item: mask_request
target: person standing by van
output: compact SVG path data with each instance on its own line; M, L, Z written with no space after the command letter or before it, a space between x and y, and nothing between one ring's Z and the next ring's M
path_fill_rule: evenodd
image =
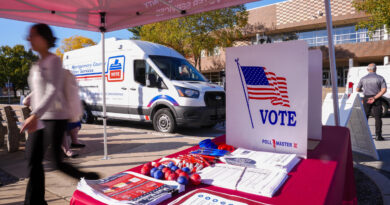
M381 76L376 74L376 64L372 63L368 65L367 69L369 73L360 80L357 86L357 92L363 92L364 95L363 102L365 113L368 119L371 112L373 113L375 120L375 124L376 140L379 141L385 140L382 136L382 100L383 102L382 96L386 93L387 89L385 79Z
M26 119L21 131L22 132L26 130L32 135L28 137L28 142L31 147L28 159L29 179L26 190L25 200L24 204L32 204L36 205L47 204L45 200L45 189L44 170L42 162L47 145L51 144L51 154L57 168L66 174L74 178L99 179L98 174L93 172L83 172L69 164L62 161L61 146L70 114L68 113L69 107L64 94L64 74L61 59L55 55L49 52L49 48L54 47L56 38L53 35L49 26L45 24L35 24L30 28L30 32L27 39L30 43L33 50L39 53L40 57L39 61L32 66L29 75L29 86L32 91L31 102L32 111L30 117ZM44 128L38 130L38 123L40 119L43 122Z

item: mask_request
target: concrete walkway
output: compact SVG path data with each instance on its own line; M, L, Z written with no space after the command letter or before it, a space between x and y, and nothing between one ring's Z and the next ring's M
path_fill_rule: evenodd
M109 156L110 160L102 160L103 154L103 149L102 126L98 125L85 125L81 131L79 139L88 146L82 149L73 149L81 155L77 158L65 160L86 171L94 171L100 173L102 177L106 177L141 164L148 162L195 145L200 141L209 137L195 137L183 136L179 134L165 134L159 133L149 130L115 126L109 126L107 130L109 139L108 144ZM19 182L0 187L0 204L23 204L27 180L26 163L23 150L13 153L7 153L3 148L0 149L0 168L6 172L20 179ZM52 169L49 162L45 160L46 180L46 199L50 205L53 204L57 205L68 204L75 189L78 181L71 178L56 170ZM214 136L220 135L220 132Z
M369 176L378 187L381 192L384 205L390 205L390 118L383 118L382 134L386 141L374 141L376 147L380 158L380 160L376 160L370 157L365 156L354 152L353 158L354 162L354 166L364 173ZM375 133L375 121L373 118L369 118L369 124L371 133ZM372 136L375 137L375 135Z

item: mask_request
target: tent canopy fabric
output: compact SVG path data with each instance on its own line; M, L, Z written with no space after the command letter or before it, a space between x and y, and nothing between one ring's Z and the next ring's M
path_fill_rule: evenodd
M108 32L138 26L188 15L243 4L255 0L8 0L0 1L0 17L11 19L39 23L45 23L51 25L99 32L102 25L100 12L104 12L106 16L105 25L105 31Z
M45 23L51 25L101 32L102 36L102 82L103 104L104 150L104 155L103 159L109 159L107 150L106 113L105 88L105 61L104 32L113 31L161 21L193 14L234 6L254 1L255 0L54 0L2 0L0 3L0 18L4 18L39 23Z
M184 16L233 6L247 3L257 0L2 0L0 3L0 18L5 18L24 21L40 23L45 23L51 25L79 29L101 32L103 40L105 32L113 31L161 21ZM339 119L337 93L337 75L334 57L334 51L332 35L328 35L329 52L331 64L332 84L335 119L336 125L339 125ZM104 159L108 159L107 154L106 112L105 103L105 88L104 67L105 63L104 48L104 39L102 46L102 71L103 105L104 145ZM324 5L326 10L328 34L332 34L332 24L330 6L330 0L324 0Z

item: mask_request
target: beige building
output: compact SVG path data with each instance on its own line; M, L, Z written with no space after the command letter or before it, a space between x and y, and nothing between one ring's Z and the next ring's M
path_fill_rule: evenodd
M244 29L245 37L242 41L237 42L235 46L265 43L276 43L288 40L300 39L308 42L310 48L320 48L323 52L323 86L329 85L330 80L329 61L328 56L326 23L324 2L320 0L288 0L288 1L248 10L249 14L248 27ZM356 11L352 4L352 0L332 0L331 5L334 30L334 38L338 79L338 86L345 86L349 66L365 66L374 61L378 65L382 65L387 63L390 55L390 44L389 35L384 27L376 31L374 35L370 37L366 29L355 30L356 23L367 18L366 14ZM214 82L221 82L220 71L225 70L225 49L215 49L214 53L210 54L206 52L202 53L202 68L201 72L207 77Z

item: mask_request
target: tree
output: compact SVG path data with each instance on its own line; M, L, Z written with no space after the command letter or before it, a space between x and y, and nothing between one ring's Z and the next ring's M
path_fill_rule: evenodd
M13 88L14 96L16 96L16 91L21 88L24 95L24 88L28 85L27 80L29 72L31 66L34 61L38 60L38 56L35 55L30 48L27 52L23 45L15 45L14 47L4 46L0 47L0 84L2 88L8 80L13 84Z
M142 26L143 27L129 29L135 36L139 36L141 40L156 42L173 48L186 57L193 57L196 66L201 70L201 50L213 51L215 47L229 47L233 45L234 40L241 37L241 29L247 24L248 14L244 6L237 6L235 7L227 8L184 17Z
M96 41L95 43L92 39L86 37L75 35L77 36L72 36L68 38L63 39L61 43L63 44L58 48L56 50L56 55L60 56L61 58L62 59L65 52L94 45L96 45Z
M189 53L187 48L184 46L186 42L185 30L180 28L182 19L173 19L173 20L146 25L141 27L139 33L140 39L157 43L165 45L170 47L174 49L183 55L187 57Z
M379 29L383 27L385 24L388 30L390 27L390 1L388 0L354 0L353 4L354 6L358 11L362 11L369 15L368 20L362 21L360 21L357 25L357 29L362 28L367 28L371 36L375 31L375 30Z
M132 36L131 39L138 40L140 39L140 33L142 26L137 26L132 28L126 29L129 31L133 34L133 38Z

